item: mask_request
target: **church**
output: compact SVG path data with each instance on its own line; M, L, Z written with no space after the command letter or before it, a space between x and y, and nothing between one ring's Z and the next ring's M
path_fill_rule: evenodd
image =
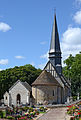
M32 84L32 88L27 82L22 82L19 80L15 83L14 84L9 90L9 91L4 94L4 104L9 106L13 105L16 106L22 104L27 105L25 104L30 104L30 95L32 90L32 103L35 104L42 104L46 103L51 104L62 104L66 102L67 100L71 95L71 86L70 81L65 78L62 73L62 67L61 58L62 60L61 53L60 44L58 31L56 17L56 13L54 16L54 21L53 25L51 41L50 45L49 54L49 60L45 66L42 72L38 77Z
M49 60L44 68L42 72L38 77L32 84L32 95L33 103L36 104L42 104L46 102L50 104L61 104L66 102L67 100L71 95L71 86L70 81L66 79L62 73L62 67L61 58L62 60L61 53L60 44L58 31L56 17L56 13L54 16L54 21L52 31L50 47L49 54Z

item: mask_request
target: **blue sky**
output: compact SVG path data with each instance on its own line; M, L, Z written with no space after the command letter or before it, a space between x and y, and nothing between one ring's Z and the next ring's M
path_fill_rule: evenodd
M15 66L21 66L27 64L31 64L33 65L37 68L43 68L47 61L47 54L49 50L50 43L51 37L52 27L54 16L54 8L56 8L56 13L58 28L60 41L61 45L62 53L63 60L67 58L68 57L70 53L74 55L80 51L81 51L81 8L80 10L81 4L81 0L60 0L62 1L56 0L0 0L0 70L11 68Z

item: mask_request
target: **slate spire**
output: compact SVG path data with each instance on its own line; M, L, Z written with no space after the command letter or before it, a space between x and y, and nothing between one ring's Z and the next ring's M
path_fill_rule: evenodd
M49 58L51 62L57 69L59 73L60 75L62 71L61 68L62 70L61 63L61 53L60 44L58 31L56 17L56 13L54 16L54 21L52 31L51 40L49 54Z
M54 16L54 21L52 31L51 41L50 48L50 52L49 50L50 53L55 52L61 52L60 48L59 37L58 31L56 17L56 13Z

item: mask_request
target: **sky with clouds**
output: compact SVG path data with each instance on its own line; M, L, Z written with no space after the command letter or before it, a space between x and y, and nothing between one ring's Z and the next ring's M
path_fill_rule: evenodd
M14 1L8 0L1 0L0 3L0 70L6 69L8 68L12 68L15 66L21 66L27 64L31 64L37 68L39 68L43 69L43 68L48 60L48 54L50 45L52 28L54 16L54 9L56 9L56 15L58 28L60 41L62 54L62 62L70 55L68 54L72 54L73 56L81 51L81 0L71 0L67 1L63 0L59 1L60 0L12 0Z

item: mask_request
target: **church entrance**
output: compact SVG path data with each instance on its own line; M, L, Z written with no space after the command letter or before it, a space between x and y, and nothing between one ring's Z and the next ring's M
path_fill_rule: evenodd
M20 94L17 94L17 102L16 100L17 104L17 105L21 103L21 98Z

